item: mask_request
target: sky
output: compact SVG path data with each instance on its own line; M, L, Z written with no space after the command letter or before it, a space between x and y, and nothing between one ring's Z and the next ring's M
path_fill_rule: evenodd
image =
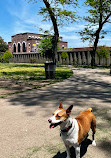
M0 0L0 35L4 40L6 42L10 42L11 40L11 36L15 35L15 34L28 32L39 33L44 33L39 31L41 27L44 31L46 30L50 30L51 25L52 26L51 22L45 22L41 21L43 20L42 16L38 14L39 9L44 5L42 1L37 3L31 3L33 2L28 3L28 0ZM63 37L63 41L64 41L68 42L68 46L69 48L80 47L84 47L89 46L89 42L87 41L83 43L80 36L77 32L81 31L84 27L85 23L82 19L79 23L68 24L63 26L64 27L59 28L59 35ZM105 37L104 39L100 40L99 45L104 45L111 46L111 33L108 33ZM81 7L76 11L78 11L78 15L85 15L85 9L86 8L82 7L82 2L85 0L81 0ZM103 27L107 30L111 31L111 24L107 24Z

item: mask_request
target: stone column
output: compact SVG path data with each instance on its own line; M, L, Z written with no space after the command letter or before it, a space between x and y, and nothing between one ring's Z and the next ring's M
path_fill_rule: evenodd
M88 50L86 53L86 65L88 65Z
M71 51L70 56L70 64L73 65L73 55Z
M68 55L68 65L70 65L71 64L70 57L71 56L69 52Z
M88 53L87 56L88 60L87 58L88 62L88 65L91 65L91 52L90 51L86 52Z
M82 65L86 65L86 59L85 52L82 52Z
M76 65L77 65L77 61L76 52L74 52L73 57L73 64Z
M103 58L101 58L100 61L100 65L104 65L103 60Z
M107 66L110 66L110 53L107 59Z
M107 59L105 58L103 58L103 65L106 66L107 64Z
M82 65L80 52L78 52L78 65Z
M66 65L70 64L69 63L69 53L68 56L66 59Z

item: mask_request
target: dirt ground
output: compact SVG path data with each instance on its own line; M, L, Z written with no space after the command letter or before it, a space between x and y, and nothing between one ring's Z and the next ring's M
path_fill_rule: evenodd
M0 99L0 158L65 158L66 154L64 145L60 137L59 131L59 127L51 130L49 128L48 119L51 115L54 110L58 107L60 102L62 101L65 109L71 104L75 105L74 106L71 117L72 115L73 119L78 113L90 107L92 107L97 120L97 125L96 140L97 146L93 147L90 143L91 143L91 134L88 138L82 145L81 150L81 156L84 158L111 158L111 77L108 70L97 69L93 69L73 68L74 75L68 79L58 83L23 93L15 94L3 99ZM72 149L72 156L74 152L74 149Z
M33 89L35 89L46 86L46 85L50 85L50 84L54 83L54 80L37 80L39 81L34 80L30 81L32 80L28 81L30 80L22 80L18 79L20 80L10 79L6 79L0 78L0 95L1 97L5 97L5 96L13 94L22 92L27 91Z

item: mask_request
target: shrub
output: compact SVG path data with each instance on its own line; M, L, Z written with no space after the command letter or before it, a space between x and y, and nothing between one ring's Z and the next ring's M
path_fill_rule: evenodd
M29 62L32 63L37 63L37 62L36 58L30 58Z
M0 61L5 63L9 63L9 61L13 56L12 51L11 53L8 49L2 56L1 54Z
M63 53L62 51L61 58L63 59L67 59L68 57L68 55L66 51L64 51Z
M66 51L64 51L65 52L62 52L61 56L62 60L62 63L65 64L66 64L66 60L68 57L68 55Z
M97 51L97 55L99 58L103 58L108 59L110 54L109 50L110 49L105 46L103 46L98 50Z
M47 37L43 37L39 46L39 52L44 56L47 58L52 59L53 55L53 49L54 41L54 37L52 36L45 36ZM59 49L59 47L57 46L58 51Z

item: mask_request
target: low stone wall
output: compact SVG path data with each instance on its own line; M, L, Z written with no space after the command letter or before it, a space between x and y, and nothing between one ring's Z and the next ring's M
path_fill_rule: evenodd
M44 58L41 54L32 52L28 53L27 52L25 53L13 53L13 59L11 59L11 62L18 63L44 63L46 61L45 56Z
M57 54L57 62L61 64L74 65L91 65L91 51L83 51L85 52L81 51L67 51L68 55L68 58L65 60L64 61L61 57L61 53L64 51L59 51ZM29 52L31 53L27 52L29 53L25 52L27 53L13 53L13 59L11 59L11 62L18 63L46 63L44 62L50 60L44 57L39 53ZM111 62L111 56L109 55L108 59L103 58L101 59L100 60L96 54L95 61L96 59L96 65L101 65L105 66L105 65L109 66Z

